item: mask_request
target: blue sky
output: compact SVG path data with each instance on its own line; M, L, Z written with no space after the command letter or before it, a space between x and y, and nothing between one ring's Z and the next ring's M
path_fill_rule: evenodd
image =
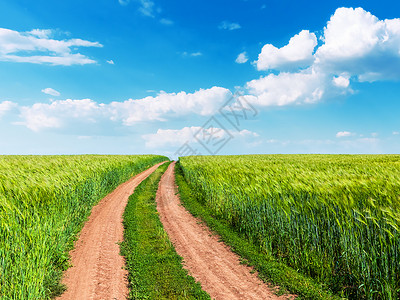
M174 157L181 146L186 145L201 154L294 153L399 153L400 145L399 96L400 90L400 4L396 1L272 1L258 0L216 1L114 0L83 1L5 0L0 3L0 154L159 153ZM253 109L257 116L242 118L239 128L234 127L218 111L232 99ZM207 147L210 142L224 147ZM218 123L209 123L210 117Z

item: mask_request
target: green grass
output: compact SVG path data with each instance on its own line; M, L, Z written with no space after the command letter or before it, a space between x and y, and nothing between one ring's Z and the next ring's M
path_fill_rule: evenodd
M137 187L134 193L129 199L124 215L124 241L121 246L121 252L126 258L126 262L129 272L130 294L130 299L210 299L207 293L201 290L200 284L196 283L193 277L189 276L186 270L182 266L182 258L177 254L166 233L160 221L156 207L155 199L159 181L169 164L165 164L160 167Z
M0 299L50 299L63 290L59 283L63 271L68 267L69 261L68 251L73 248L73 243L84 222L90 213L92 207L101 199L120 184L136 174L161 161L169 160L165 157L148 155L128 156L79 155L81 156L0 156Z
M354 299L400 299L400 155L251 155L246 156L182 157L180 161L185 178L197 199L215 218L224 222L233 230L242 236L261 253L273 258L277 261L293 268L338 295Z
M273 257L262 251L256 246L247 240L244 236L233 229L227 222L220 218L216 218L211 210L202 204L200 199L198 199L195 193L185 179L179 163L178 163L175 170L176 174L176 180L179 190L180 198L184 206L190 213L204 221L210 229L216 232L227 245L236 253L241 256L242 260L247 264L254 267L257 271L260 278L273 286L279 286L279 295L289 291L299 296L297 299L342 299L333 295L326 287L316 282L312 279L297 272L283 263L279 262Z

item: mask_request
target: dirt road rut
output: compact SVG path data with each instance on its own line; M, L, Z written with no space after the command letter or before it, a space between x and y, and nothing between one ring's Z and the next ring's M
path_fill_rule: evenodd
M174 171L175 163L171 163L160 182L157 194L157 208L160 214L160 218L167 232L179 255L183 257L185 266L193 277L201 283L203 289L209 293L213 299L287 299L287 297L279 297L275 295L271 289L258 278L256 274L250 274L251 268L241 264L238 256L222 243L217 236L212 235L210 231L180 205L180 201L176 193Z
M67 270L63 282L67 287L67 291L57 299L63 300L92 299L106 300L111 299L117 300L126 299L128 294L127 281L127 272L124 268L124 260L120 253L120 249L118 243L122 241L123 237L123 231L122 216L129 197L138 185L153 172L157 169L160 164L158 164L132 178L118 187L111 193L104 198L93 208L89 219L82 229L78 240L75 245L75 249L71 251L71 257L72 267Z

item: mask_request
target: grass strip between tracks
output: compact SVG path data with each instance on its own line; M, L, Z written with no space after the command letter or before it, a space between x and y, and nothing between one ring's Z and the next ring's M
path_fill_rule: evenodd
M161 166L136 188L134 194L130 196L124 215L124 240L121 245L121 254L125 256L129 275L130 299L210 299L209 295L201 289L200 284L195 281L182 266L182 258L177 254L164 229L157 212L155 200L159 182L169 163Z
M323 300L330 299L344 299L332 294L322 286L311 279L299 273L295 270L282 263L276 261L273 257L259 251L258 247L254 245L235 231L224 221L216 219L208 208L201 204L185 178L178 161L175 169L176 179L182 204L192 215L203 220L209 228L218 234L223 242L242 258L243 263L253 266L262 280L279 286L279 294L289 291L299 296L297 299L319 299Z

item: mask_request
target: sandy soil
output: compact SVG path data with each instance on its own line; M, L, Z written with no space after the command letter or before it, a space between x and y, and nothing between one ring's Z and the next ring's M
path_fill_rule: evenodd
M123 268L125 264L123 258L120 254L120 248L118 244L123 238L123 233L122 216L129 197L133 192L137 185L151 174L161 164L158 164L141 173L122 184L98 203L92 210L89 220L85 224L75 245L75 249L70 252L71 257L72 267L67 270L64 277L63 282L67 287L67 291L58 298L62 300L93 299L105 300L112 299L126 299L128 292L127 270Z
M203 289L209 293L213 299L287 299L287 296L277 297L270 288L258 278L256 274L250 274L251 268L241 264L238 256L231 251L226 245L219 241L219 237L213 234L195 218L181 206L179 198L176 192L174 169L175 163L172 163L160 181L159 188L157 194L157 208L160 214L160 218L167 232L179 255L183 257L185 266L193 277L201 283Z

